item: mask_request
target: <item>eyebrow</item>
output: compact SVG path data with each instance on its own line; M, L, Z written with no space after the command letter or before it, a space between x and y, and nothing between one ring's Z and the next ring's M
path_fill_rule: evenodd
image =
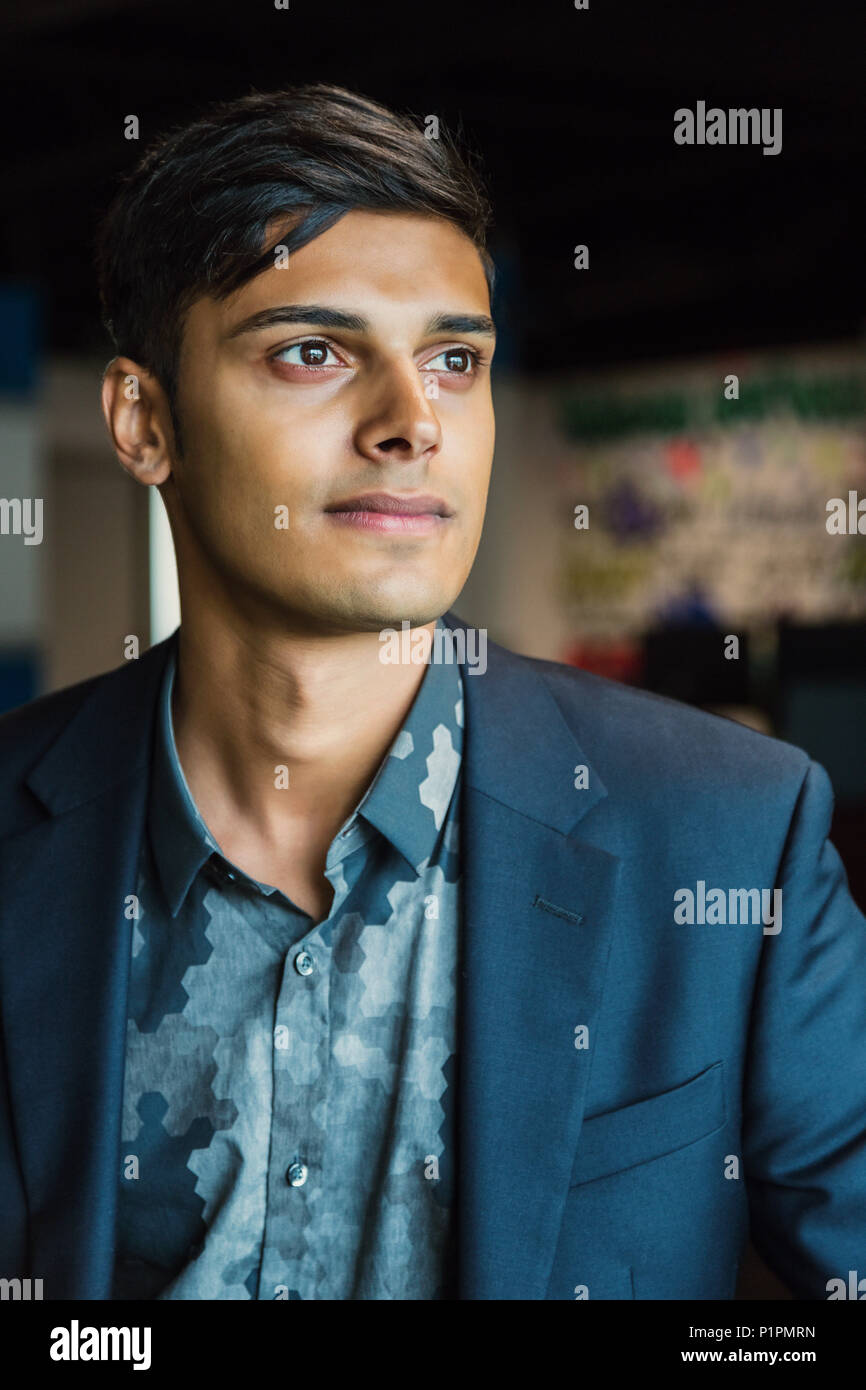
M364 333L370 331L370 321L359 314L333 307L312 304L278 306L260 311L239 322L226 335L230 339L276 325L296 323L315 325L322 328ZM426 333L475 334L496 338L494 321L487 315L440 313L429 318L425 329Z

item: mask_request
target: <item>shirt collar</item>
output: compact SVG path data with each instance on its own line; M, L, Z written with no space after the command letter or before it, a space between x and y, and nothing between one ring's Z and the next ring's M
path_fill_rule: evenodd
M343 841L347 850L358 842L359 817L381 833L417 873L434 851L457 781L463 750L463 685L459 663L447 659L454 654L450 642L440 643L446 660L430 661L406 719L361 801L335 837L328 858L329 866L338 857L337 848ZM220 849L196 807L179 761L172 724L171 701L176 669L176 643L168 659L159 695L148 816L148 831L158 873L172 917L176 916L200 868Z
M148 832L157 870L172 917L176 916L198 871L218 847L197 809L179 761L172 724L171 703L176 667L176 642L168 658L160 690L156 721L154 753L148 810Z
M454 654L449 640L434 645L432 653L443 652L446 660L430 661L412 706L401 729L380 766L376 776L347 824L359 814L385 836L416 872L430 858L436 845L455 787L462 760L464 708L462 678L459 663L447 659ZM436 624L449 635L440 618Z

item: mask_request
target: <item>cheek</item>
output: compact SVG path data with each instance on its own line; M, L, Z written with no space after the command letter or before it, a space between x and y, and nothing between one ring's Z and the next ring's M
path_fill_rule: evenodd
M465 419L463 438L473 465L473 476L487 475L491 461L495 436L495 421L491 395L488 393Z
M316 492L317 479L328 476L334 459L339 459L345 446L346 424L334 409L288 409L287 404L269 395L257 398L251 395L232 401L226 398L208 426L213 451L229 460L242 478L282 493L287 489L298 493L298 500Z
M467 461L461 480L461 484L471 510L484 507L491 474L495 437L494 418L491 410L472 421L470 430L464 438L463 458Z
M244 511L264 494L270 497L274 492L284 493L286 485L299 470L295 461L300 441L295 430L279 423L242 400L233 405L230 399L215 397L213 405L200 411L195 433L194 480L195 486L211 493L214 501L229 497L234 508Z

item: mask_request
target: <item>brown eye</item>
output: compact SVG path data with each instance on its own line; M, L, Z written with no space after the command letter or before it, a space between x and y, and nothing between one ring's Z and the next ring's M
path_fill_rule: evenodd
M339 365L330 345L326 341L310 339L292 345L274 354L274 360L285 362L290 365L314 368L318 367ZM328 361L329 354L334 357L334 361Z
M454 348L442 350L428 365L426 370L437 370L460 376L473 376L477 369L481 358L479 353L467 348ZM437 363L443 364L437 367Z
M302 358L303 364L309 366L323 366L327 358L328 349L326 344L314 342L309 342L299 345Z

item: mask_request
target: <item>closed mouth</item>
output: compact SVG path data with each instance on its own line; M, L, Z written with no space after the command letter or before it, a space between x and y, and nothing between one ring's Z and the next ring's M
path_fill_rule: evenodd
M443 499L429 494L418 494L405 497L384 493L371 493L352 497L324 508L329 512L354 513L378 513L399 516L416 516L431 515L445 517L453 515L453 511Z

